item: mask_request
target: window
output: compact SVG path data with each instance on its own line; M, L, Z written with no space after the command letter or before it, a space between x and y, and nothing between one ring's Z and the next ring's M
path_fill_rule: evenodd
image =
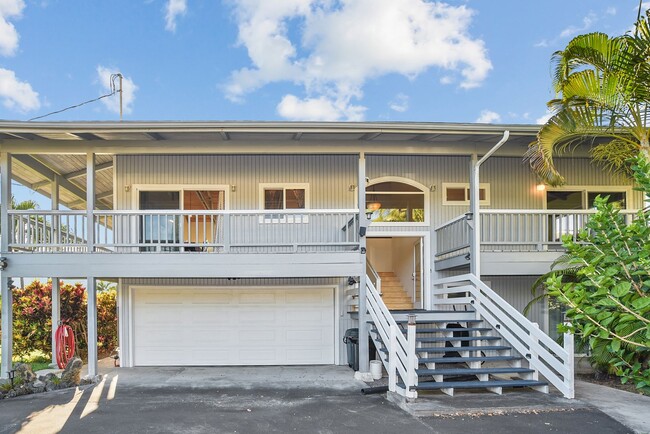
M297 210L309 208L309 184L260 184L260 208L264 210ZM307 222L307 216L291 214L288 217L281 214L265 214L260 220L267 223L302 222Z
M421 189L413 185L397 181L388 181L386 182L380 182L367 186L366 191L366 207L368 211L372 213L371 221L378 223L425 223L425 192Z
M593 209L596 196L608 197L608 202L613 203L621 209L626 209L627 205L627 191L624 189L611 189L600 187L576 187L559 190L550 190L546 192L546 208L550 210L580 210Z
M443 205L470 205L470 187L468 183L443 183ZM486 183L481 183L479 190L479 201L481 205L490 205L490 185Z
M608 201L614 204L621 209L626 209L627 203L627 192L625 189L602 187L570 187L560 190L550 190L546 192L546 209L551 210L559 210L558 214L550 214L548 217L548 241L559 243L564 235L574 235L585 226L589 218L587 214L573 213L563 213L560 211L581 210L589 210L594 208L595 198L599 196L604 197L608 197Z

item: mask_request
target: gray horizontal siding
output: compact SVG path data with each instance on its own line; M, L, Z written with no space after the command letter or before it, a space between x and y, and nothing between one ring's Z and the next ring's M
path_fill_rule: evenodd
M235 192L228 191L230 209L259 209L259 183L308 183L310 187L310 207L314 209L323 208L353 208L355 203L355 191L349 191L349 186L357 183L357 170L358 158L354 156L332 155L296 155L290 156L268 155L201 155L197 156L169 155L141 155L137 156L116 156L117 194L116 209L131 209L133 201L133 190L126 192L125 187L138 184L201 185L224 185L235 186Z

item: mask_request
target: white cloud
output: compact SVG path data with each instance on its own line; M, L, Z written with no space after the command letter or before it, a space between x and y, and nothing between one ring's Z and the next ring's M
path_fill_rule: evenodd
M570 26L561 31L558 38L565 38L572 37L585 32L589 30L598 20L597 16L591 11L587 16L584 17L581 26Z
M613 16L617 14L617 10L616 8L612 6L613 7L608 7L605 12L608 16L609 15Z
M277 108L283 107L316 102L325 111L326 106L345 116L357 116L364 111L349 103L353 99L361 99L364 83L369 79L389 74L398 74L412 78L434 67L459 76L459 87L469 89L481 85L492 67L483 41L470 35L469 30L474 11L465 6L452 6L445 3L420 0L367 0L345 1L317 0L284 0L280 2L263 0L232 0L239 33L239 43L247 49L251 65L233 72L225 88L226 97L232 101L242 101L245 95L269 83L287 81L303 86L306 96L303 100L288 94Z
M444 85L448 85L454 83L454 77L448 75L440 78L440 83Z
M24 1L22 0L0 0L0 54L7 56L14 55L18 47L19 36L17 31L13 24L9 22L9 19L20 17L25 6Z
M479 117L477 118L475 122L478 123L497 123L501 121L501 115L493 111L489 110L482 110Z
M187 0L167 0L165 8L165 18L166 24L165 29L174 33L176 29L176 21L179 16L183 16L187 11Z
M409 106L409 97L402 93L398 93L393 100L389 103L389 107L394 111L402 113L408 110Z
M41 105L39 98L39 94L33 90L30 84L24 81L20 81L16 76L14 72L6 69L0 68L0 97L4 106L9 109L16 110L23 112L40 109Z
M122 86L123 110L124 114L130 114L132 111L135 98L135 92L137 91L138 87L131 78L124 76ZM102 88L102 92L107 93L111 93L111 75L119 72L119 69L105 67L99 64L96 69L98 82L99 82ZM116 113L120 113L120 106L119 95L117 94L111 97L103 98L101 101L109 111ZM117 80L114 85L119 88L119 84Z
M540 117L536 119L536 124L544 124L554 115L549 111L547 110L545 114Z
M321 96L316 98L310 98L300 99L294 95L288 94L283 97L277 107L278 114L283 117L290 120L327 121L337 121L343 119L351 121L362 121L366 108L359 105L352 105L349 101L332 99L325 96Z

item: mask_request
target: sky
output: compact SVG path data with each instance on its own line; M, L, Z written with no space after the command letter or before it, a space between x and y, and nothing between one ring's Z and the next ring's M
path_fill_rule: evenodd
M111 93L111 73L123 74L124 120L270 120L472 122L531 124L545 121L547 101L552 98L550 57L554 51L562 49L576 34L600 31L616 36L631 29L637 15L638 0L464 0L442 2L419 0L127 0L98 1L76 0L0 0L0 120L27 120ZM115 95L42 119L51 121L119 120L119 98Z

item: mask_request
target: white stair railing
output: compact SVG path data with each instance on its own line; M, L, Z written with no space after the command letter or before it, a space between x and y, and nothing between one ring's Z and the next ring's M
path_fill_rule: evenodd
M406 338L390 312L382 300L381 295L374 286L369 278L367 278L366 290L367 308L379 335L388 351L388 362L382 356L382 361L389 375L389 391L397 393L408 398L417 398L417 391L410 389L417 385L418 379L416 371L418 364L416 352L416 335L415 316L409 319ZM398 385L398 374L404 382L404 389Z
M534 369L542 375L567 398L574 399L574 340L572 334L565 334L563 347L557 343L473 274L465 274L437 280L433 283L432 298L435 305L437 297L443 300L447 294L458 292L458 287L445 288L444 285L467 284L461 288L470 294L470 303L476 311L477 316L489 323L513 348L526 358L531 369Z

